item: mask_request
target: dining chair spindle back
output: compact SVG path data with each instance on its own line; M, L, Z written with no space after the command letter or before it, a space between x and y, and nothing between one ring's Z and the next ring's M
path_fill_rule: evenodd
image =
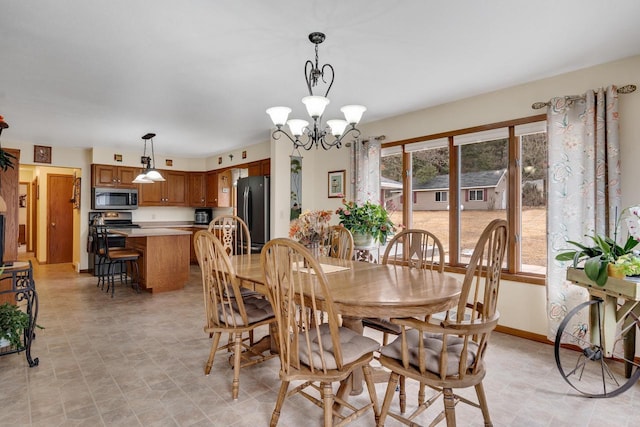
M502 265L508 238L507 222L497 218L489 224L482 233L476 245L467 268L459 301L454 313L437 324L412 318L396 319L391 321L401 327L401 334L394 342L381 349L380 363L391 372L378 424L382 426L388 415L408 425L413 425L415 417L443 395L444 409L437 417L432 425L444 419L450 427L455 425L455 404L462 402L481 409L485 426L492 426L482 381L486 373L484 359L491 333L496 327L498 320L497 302ZM408 417L390 412L390 406L399 377L406 377L427 385L437 392L432 398L422 401L416 410ZM453 389L470 387L475 386L477 403L454 393Z
M373 352L379 348L378 343L351 330L340 326L325 274L318 262L304 246L290 239L279 238L271 240L264 247L261 254L261 263L270 300L276 313L279 347L281 385L270 425L276 427L285 398L297 393L324 408L324 426L332 426L333 417L340 421L336 425L343 425L364 414L368 409L373 408L374 418L378 411L377 400L369 362L373 359ZM345 382L356 368L363 370L371 402L358 409L346 401L347 387ZM334 405L349 409L349 414L343 416L339 410L334 410ZM301 381L305 382L289 391L290 381ZM336 382L342 383L335 395L332 386ZM323 311L328 318L326 324L319 321ZM310 388L320 394L319 399L308 392Z
M232 386L232 396L234 400L238 398L240 369L270 359L272 355L254 351L252 347L244 343L243 334L255 330L255 328L275 322L274 314L271 305L266 299L253 296L243 296L240 287L240 282L236 275L229 258L227 250L217 237L211 231L201 230L196 233L194 237L195 251L201 271L206 321L204 329L205 333L214 334L209 357L204 369L206 375L210 374L217 350L225 349L233 351L233 364L234 374ZM219 346L222 333L228 333L232 339L225 345Z

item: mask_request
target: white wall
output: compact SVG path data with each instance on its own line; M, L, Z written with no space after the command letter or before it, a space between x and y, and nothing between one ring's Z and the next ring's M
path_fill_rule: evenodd
M538 101L546 101L553 97L583 93L588 89L611 85L640 84L640 55L622 60L461 100L422 110L361 125L363 136L386 135L385 143L432 134L541 114L545 110L532 110L531 103ZM546 308L546 290L544 286L516 282L502 281L499 308L501 315L501 325L543 335L547 335ZM640 195L634 188L640 177L640 150L637 146L640 138L640 92L620 96L620 132L622 156L622 185L623 207L640 203ZM307 161L307 155L303 163L303 207L312 209L334 207L334 199L326 199L326 174L328 170L348 169L348 150L332 150L326 152L310 153L311 162ZM276 162L283 161L280 157L287 149L278 150ZM281 230L285 229L284 224L279 224ZM314 166L306 169L310 162ZM284 198L284 192L277 197Z

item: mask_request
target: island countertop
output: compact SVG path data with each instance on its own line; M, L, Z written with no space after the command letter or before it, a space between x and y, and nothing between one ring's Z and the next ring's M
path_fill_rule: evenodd
M138 265L140 288L155 293L183 289L189 277L190 261L190 243L192 232L188 230L183 230L172 228L122 228L120 229L109 229L110 233L118 234L126 237L125 247L139 251Z
M184 235L190 235L193 233L190 231L173 228L118 228L116 229L109 229L109 233L117 234L132 238L137 237L169 236Z

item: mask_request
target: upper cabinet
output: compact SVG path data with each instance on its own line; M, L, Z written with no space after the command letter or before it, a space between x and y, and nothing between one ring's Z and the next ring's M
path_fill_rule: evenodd
M138 174L139 168L97 164L92 164L92 186L97 187L134 188L136 188L136 184L132 182Z
M226 170L207 172L205 177L206 185L205 183L206 191L206 207L231 207L232 182L231 181L232 176L230 168Z
M270 159L268 158L258 161L252 162L247 165L248 171L248 176L270 176Z
M194 207L202 207L206 206L206 174L203 172L189 172L188 175L188 189L189 191L188 196L189 206Z
M165 180L164 182L157 182L150 184L140 184L139 189L139 206L187 206L187 195L188 181L187 183L188 172L177 171L159 170Z
M206 191L206 207L218 207L218 172L214 171L206 172L206 185L205 183Z

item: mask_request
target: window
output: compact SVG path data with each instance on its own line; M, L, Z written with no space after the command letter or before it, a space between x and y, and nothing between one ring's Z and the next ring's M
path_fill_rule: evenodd
M509 220L510 242L504 267L511 274L544 274L546 265L547 161L546 116L540 115L496 124L447 132L395 142L383 147L382 180L390 199L402 201L404 197L411 197L409 206L395 204L396 210L392 213L398 218L407 218L406 227L427 229L435 234L442 242L446 252L448 265L461 266L466 264L482 231L493 219L499 218ZM411 177L410 188L403 188L402 171L407 171ZM390 180L393 175L396 182Z
M471 201L484 201L484 190L469 190L468 195L468 200Z
M389 213L390 217L394 224L403 224L403 193L402 172L403 168L402 159L402 147L398 146L396 147L386 148L381 150L380 168L381 174L381 193L384 206Z

